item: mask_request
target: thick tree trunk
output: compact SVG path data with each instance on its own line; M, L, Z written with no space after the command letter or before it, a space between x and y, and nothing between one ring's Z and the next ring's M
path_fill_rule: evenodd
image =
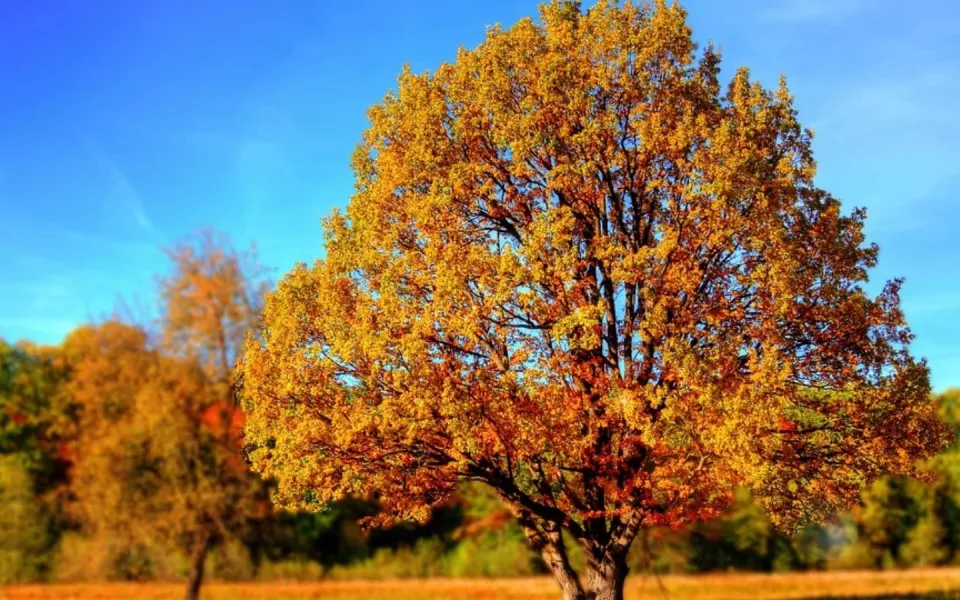
M201 533L196 541L190 560L190 565L185 596L185 600L198 600L201 586L203 581L205 561L210 546L211 538L209 532L205 531Z
M583 544L588 557L585 585L571 565L563 540L563 530L555 523L538 521L527 511L520 509L517 513L518 521L534 548L540 552L546 564L552 572L561 589L564 600L623 600L624 584L628 571L626 555L640 522L638 518L633 518L611 539L600 542L588 541Z
M566 553L562 551L558 552L555 546L549 544L541 552L559 584L565 600L624 600L624 585L628 571L625 552L614 554L605 554L595 559L588 559L585 586L569 563Z
M599 561L590 561L587 568L586 579L586 586L581 585L580 580L564 558L561 565L555 556L548 557L548 551L545 557L560 586L564 600L624 600L624 586L628 570L624 556L606 557Z
M578 576L570 564L564 548L562 539L559 533L548 532L546 536L550 541L541 549L541 553L546 563L553 573L562 591L564 600L585 600L584 591Z
M588 600L624 600L624 585L628 570L624 554L613 556L608 555L597 561L590 561L587 568L587 588L585 596Z

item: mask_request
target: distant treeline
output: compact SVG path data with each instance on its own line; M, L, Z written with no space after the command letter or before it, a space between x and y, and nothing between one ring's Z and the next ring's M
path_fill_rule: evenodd
M269 484L252 475L246 465L242 435L242 382L234 381L233 366L259 312L267 285L253 253L233 251L228 241L209 232L171 248L171 271L159 279L157 316L137 325L118 317L77 328L58 347L0 341L0 582L102 579L141 580L187 579L198 587L205 572L219 579L308 579L324 577L521 576L547 572L508 512L487 489L467 485L451 500L436 509L427 523L364 531L358 523L378 510L374 503L348 498L320 512L288 513L271 509ZM956 444L928 464L929 480L883 479L862 490L862 506L827 523L788 534L776 530L745 491L722 519L677 530L647 530L634 545L629 560L634 571L679 572L899 567L960 563L960 447ZM938 395L944 421L960 432L960 389Z

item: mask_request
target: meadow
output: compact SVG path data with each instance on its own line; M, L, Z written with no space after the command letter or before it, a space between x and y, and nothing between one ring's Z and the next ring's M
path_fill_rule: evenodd
M821 598L919 599L960 598L960 567L878 572L871 571L789 574L720 574L689 576L665 576L658 579L637 574L627 581L626 600L688 599L693 600L775 600ZM343 581L272 583L232 583L212 582L204 587L202 597L208 600L225 600L238 598L254 600L555 600L560 596L552 579L542 577L507 579L448 579L377 581ZM11 586L0 588L0 600L97 600L118 599L170 600L182 598L182 584L150 584L116 583L112 584L44 585Z

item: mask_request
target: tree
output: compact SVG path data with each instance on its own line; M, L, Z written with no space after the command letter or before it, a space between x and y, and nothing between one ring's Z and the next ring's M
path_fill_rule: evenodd
M215 382L226 405L234 405L234 365L242 349L247 333L256 328L268 284L264 277L266 270L258 261L255 246L246 251L236 251L226 236L210 230L204 230L173 245L165 251L173 266L173 271L158 280L161 300L161 322L164 347L173 354L191 359L199 364L210 379Z
M226 236L207 230L174 245L166 251L173 264L172 272L159 280L163 345L169 354L200 368L208 384L207 402L200 406L191 423L196 424L191 438L195 452L176 463L182 471L180 481L203 482L201 486L183 495L188 508L196 516L195 527L190 535L193 546L186 599L198 598L207 551L216 538L244 524L257 510L256 498L261 490L261 482L250 473L244 456L242 435L243 417L237 402L234 368L247 334L256 327L268 283L264 278L265 270L258 262L255 248L245 251L236 251ZM202 470L203 478L195 479L196 469Z
M902 552L906 563L917 565L937 565L955 561L960 546L960 450L960 388L951 388L937 395L936 399L940 410L940 416L951 430L951 444L949 448L932 459L929 466L938 478L928 485L914 485L916 500L921 507L921 513L915 527L910 531Z
M160 279L161 327L155 342L142 329L116 321L79 329L64 343L73 373L70 385L72 395L84 408L81 429L83 454L77 462L75 490L90 530L126 535L133 547L152 536L179 547L190 557L186 599L197 599L203 579L205 558L213 545L243 527L260 510L261 482L247 467L242 444L242 416L234 398L233 362L246 334L257 317L263 288L254 255L234 251L227 240L208 232L180 243L167 252L174 263L170 274Z
M54 349L21 342L13 346L0 339L0 582L10 582L44 578L49 575L53 552L62 526L61 502L71 456L66 438L73 425L73 410L62 392L65 373Z
M115 320L97 325L81 326L67 336L62 348L65 361L71 371L66 391L79 409L76 435L72 442L76 450L70 484L72 500L68 508L91 544L87 553L97 557L90 565L99 575L134 579L149 576L152 571L147 549L157 544L176 543L181 515L173 515L167 466L159 451L159 438L170 433L151 427L157 415L166 413L167 398L157 403L158 392L165 388L160 355L150 345L146 331Z
M54 514L47 502L43 502L43 497L38 495L36 482L21 460L23 455L0 455L0 583L13 583L41 579L49 574L52 550L58 538L54 524Z
M601 2L585 12L574 2L555 1L541 8L541 24L527 18L506 31L494 27L480 46L427 74L401 73L398 89L369 111L371 123L354 157L356 191L345 211L326 219L326 257L288 273L267 300L262 329L248 342L242 367L248 412L246 429L256 470L277 480L279 502L314 509L349 494L374 496L385 507L380 519L423 518L463 480L483 481L503 498L555 575L566 598L621 599L629 545L642 528L683 523L716 515L731 502L735 484L749 488L780 527L819 517L849 504L862 484L886 472L908 472L945 439L929 400L928 369L907 351L911 335L898 304L899 279L872 296L864 287L879 251L863 239L864 210L844 213L838 200L815 185L810 132L800 126L785 82L770 92L739 69L724 92L718 79L720 57L711 46L698 55L680 6ZM572 569L563 539L567 534L583 547L587 562L584 582Z
M889 568L903 563L902 553L910 532L917 524L918 519L917 492L915 482L899 477L889 477L877 480L863 490L861 494L862 507L858 507L854 514L857 531L857 540L849 550L853 552L855 557L859 554L870 563L865 566L876 568Z
M34 345L24 341L11 346L0 338L0 454L18 454L40 493L56 492L65 480L69 459L69 449L64 445L73 424L74 408L61 390L67 374L55 348Z

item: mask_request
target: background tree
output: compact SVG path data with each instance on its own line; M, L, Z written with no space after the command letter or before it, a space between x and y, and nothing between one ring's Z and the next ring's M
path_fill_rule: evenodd
M161 324L164 347L173 353L193 360L200 364L207 376L218 385L225 404L233 404L234 367L248 333L256 329L268 283L265 277L266 269L258 263L255 246L243 252L234 249L227 236L208 229L184 239L165 250L173 266L172 271L158 280L161 303Z
M156 535L186 552L189 562L186 598L197 598L203 580L205 559L211 547L242 528L260 509L261 481L249 472L242 449L242 416L234 400L233 364L239 347L257 315L262 288L253 255L234 251L226 239L206 233L178 244L168 252L174 264L169 274L160 279L161 325L157 343L152 343L142 329L115 321L76 331L64 345L74 374L70 386L74 399L84 407L81 425L83 453L76 468L75 487L79 503L92 531L118 532L130 537L128 547L137 548L137 540Z
M0 582L8 582L47 578L52 570L53 550L65 525L60 507L71 456L70 448L65 442L72 427L73 411L61 390L66 374L54 348L37 346L27 343L11 345L0 338Z
M12 346L0 338L0 454L17 454L32 478L36 479L41 492L54 491L64 482L70 451L65 442L71 434L75 410L62 388L69 375L65 369L57 348L35 345L25 341Z
M261 337L248 343L243 373L249 400L248 436L259 444L252 456L257 469L279 482L280 499L288 505L319 507L346 494L373 495L385 506L384 517L426 518L428 507L450 495L463 478L496 488L557 577L566 598L621 598L628 548L641 528L713 517L731 502L734 485L748 487L781 527L846 507L862 484L887 472L910 472L916 459L933 453L945 439L929 400L927 369L906 350L911 337L898 304L899 280L872 297L864 288L878 248L863 241L864 210L844 214L839 201L815 185L810 132L800 126L786 85L767 91L742 68L721 92L718 54L709 47L698 56L680 6L602 2L583 12L576 3L556 1L541 8L541 25L527 18L508 30L492 29L483 44L430 74L401 73L398 91L370 110L370 126L355 156L356 191L345 212L326 220L326 258L288 273L268 300ZM572 570L563 539L565 531L584 548L586 581Z
M916 488L913 481L900 477L888 477L877 480L863 490L861 494L862 506L857 508L852 514L856 528L856 544L850 549L856 559L852 562L861 562L865 566L875 568L888 568L900 565L904 562L903 552L904 546L912 529L916 527L920 510L916 497Z
M170 528L166 521L171 506L166 496L168 483L155 445L161 433L148 426L155 413L165 412L163 406L153 401L157 388L162 388L161 357L149 344L147 333L140 328L116 321L109 321L102 324L78 327L63 343L63 353L71 373L66 391L79 408L78 425L73 444L77 449L70 482L72 497L70 511L89 540L84 552L88 557L86 567L90 572L127 579L146 579L156 574L155 556L149 550L158 542L176 548L167 535ZM169 515L172 521L180 516Z
M945 548L940 555L944 562L950 561L955 562L960 558L960 388L951 388L937 396L941 419L951 428L951 446L932 460L932 468L938 477L934 484L923 490L928 501L925 519L938 522L928 529L933 537L941 540ZM928 539L927 548L931 547ZM924 537L917 535L914 539Z
M194 454L186 461L178 461L180 467L187 466L183 473L190 482L196 469L202 470L204 477L195 480L204 487L183 494L183 498L189 510L197 516L191 533L193 549L188 584L187 600L197 597L202 582L205 556L216 538L244 524L257 510L255 499L262 489L259 479L250 475L242 452L243 420L235 392L234 368L247 334L256 329L268 283L264 277L265 269L258 263L255 246L246 251L236 251L226 236L206 230L173 246L166 251L173 264L172 272L159 280L163 345L168 353L200 368L207 381L207 401L194 412Z
M960 389L950 389L935 397L943 420L951 430L952 445L927 463L927 468L937 476L926 482L896 477L888 477L876 482L862 493L863 508L852 513L857 536L847 553L864 566L888 567L944 565L953 561L960 546L960 461L958 455L958 433L960 426Z

